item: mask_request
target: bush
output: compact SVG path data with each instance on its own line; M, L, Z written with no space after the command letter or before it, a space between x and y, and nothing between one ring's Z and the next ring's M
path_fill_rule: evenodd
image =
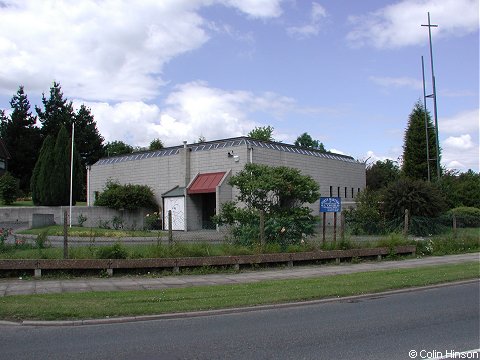
M457 221L457 227L480 227L480 209L473 207L458 207L448 211L447 215L450 220L455 216Z
M394 219L404 216L405 210L408 209L410 216L430 217L430 218L439 216L446 208L446 204L442 194L439 188L425 181L419 180L413 180L405 178L390 184L387 188L383 197L385 214L388 220Z
M115 245L102 247L98 249L96 255L98 259L127 259L128 255L128 253L124 246L119 243L118 243L113 244Z
M154 209L158 208L152 189L145 185L135 185L131 184L121 185L116 182L108 181L104 191L100 193L95 203L96 206L104 206L118 210L124 209L125 210L136 210L140 208Z
M15 202L19 189L19 181L15 178L7 171L3 176L0 177L0 197L5 205L9 205Z

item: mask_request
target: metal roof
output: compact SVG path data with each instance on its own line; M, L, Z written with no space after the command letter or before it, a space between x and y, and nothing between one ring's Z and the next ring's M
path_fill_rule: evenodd
M213 173L208 173L198 174L191 184L187 190L188 195L189 194L215 193L216 188L224 176L226 172L215 172Z
M354 163L359 162L350 156L326 152L322 152L318 150L302 148L292 145L275 142L258 141L247 137L239 137L237 138L225 139L203 143L191 144L187 146L192 152L207 151L217 149L235 147L245 145L270 149L285 152L313 156L323 158ZM129 161L143 160L149 158L176 155L183 146L177 146L166 148L161 150L135 153L119 156L100 159L95 165L103 165L114 164Z

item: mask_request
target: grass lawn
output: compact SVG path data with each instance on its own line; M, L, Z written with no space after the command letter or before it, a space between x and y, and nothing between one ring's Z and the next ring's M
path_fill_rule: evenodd
M130 237L158 237L158 231L129 230L115 229L93 228L73 226L67 228L69 236L82 237L88 238L93 237L111 237L115 238ZM38 235L45 232L47 236L63 236L64 229L63 225L53 225L51 226L19 231L18 234L25 234Z
M268 281L248 284L207 286L158 290L114 292L95 292L8 296L0 298L0 319L17 321L22 320L64 320L147 315L240 307L349 296L448 282L467 279L477 279L480 275L479 262L461 264L421 267L417 268L369 272L304 279Z

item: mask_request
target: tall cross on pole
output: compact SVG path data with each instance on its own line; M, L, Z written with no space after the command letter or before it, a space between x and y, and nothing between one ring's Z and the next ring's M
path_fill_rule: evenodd
M440 180L440 160L439 145L438 126L437 111L436 90L435 77L434 72L433 51L432 47L431 28L434 27L438 27L438 25L431 24L430 19L430 14L428 11L428 24L422 26L428 27L429 35L430 56L431 62L432 85L433 89L433 94L425 96L433 99L434 113L434 120L436 140L436 155L437 167L436 165L437 171L437 179Z

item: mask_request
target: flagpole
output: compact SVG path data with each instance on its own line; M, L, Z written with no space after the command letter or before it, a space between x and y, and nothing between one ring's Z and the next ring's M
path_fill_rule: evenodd
M72 136L71 151L71 155L70 174L70 200L69 223L70 229L72 226L72 199L73 179L73 168L74 148L74 134L75 130L74 128L74 124L72 121Z

